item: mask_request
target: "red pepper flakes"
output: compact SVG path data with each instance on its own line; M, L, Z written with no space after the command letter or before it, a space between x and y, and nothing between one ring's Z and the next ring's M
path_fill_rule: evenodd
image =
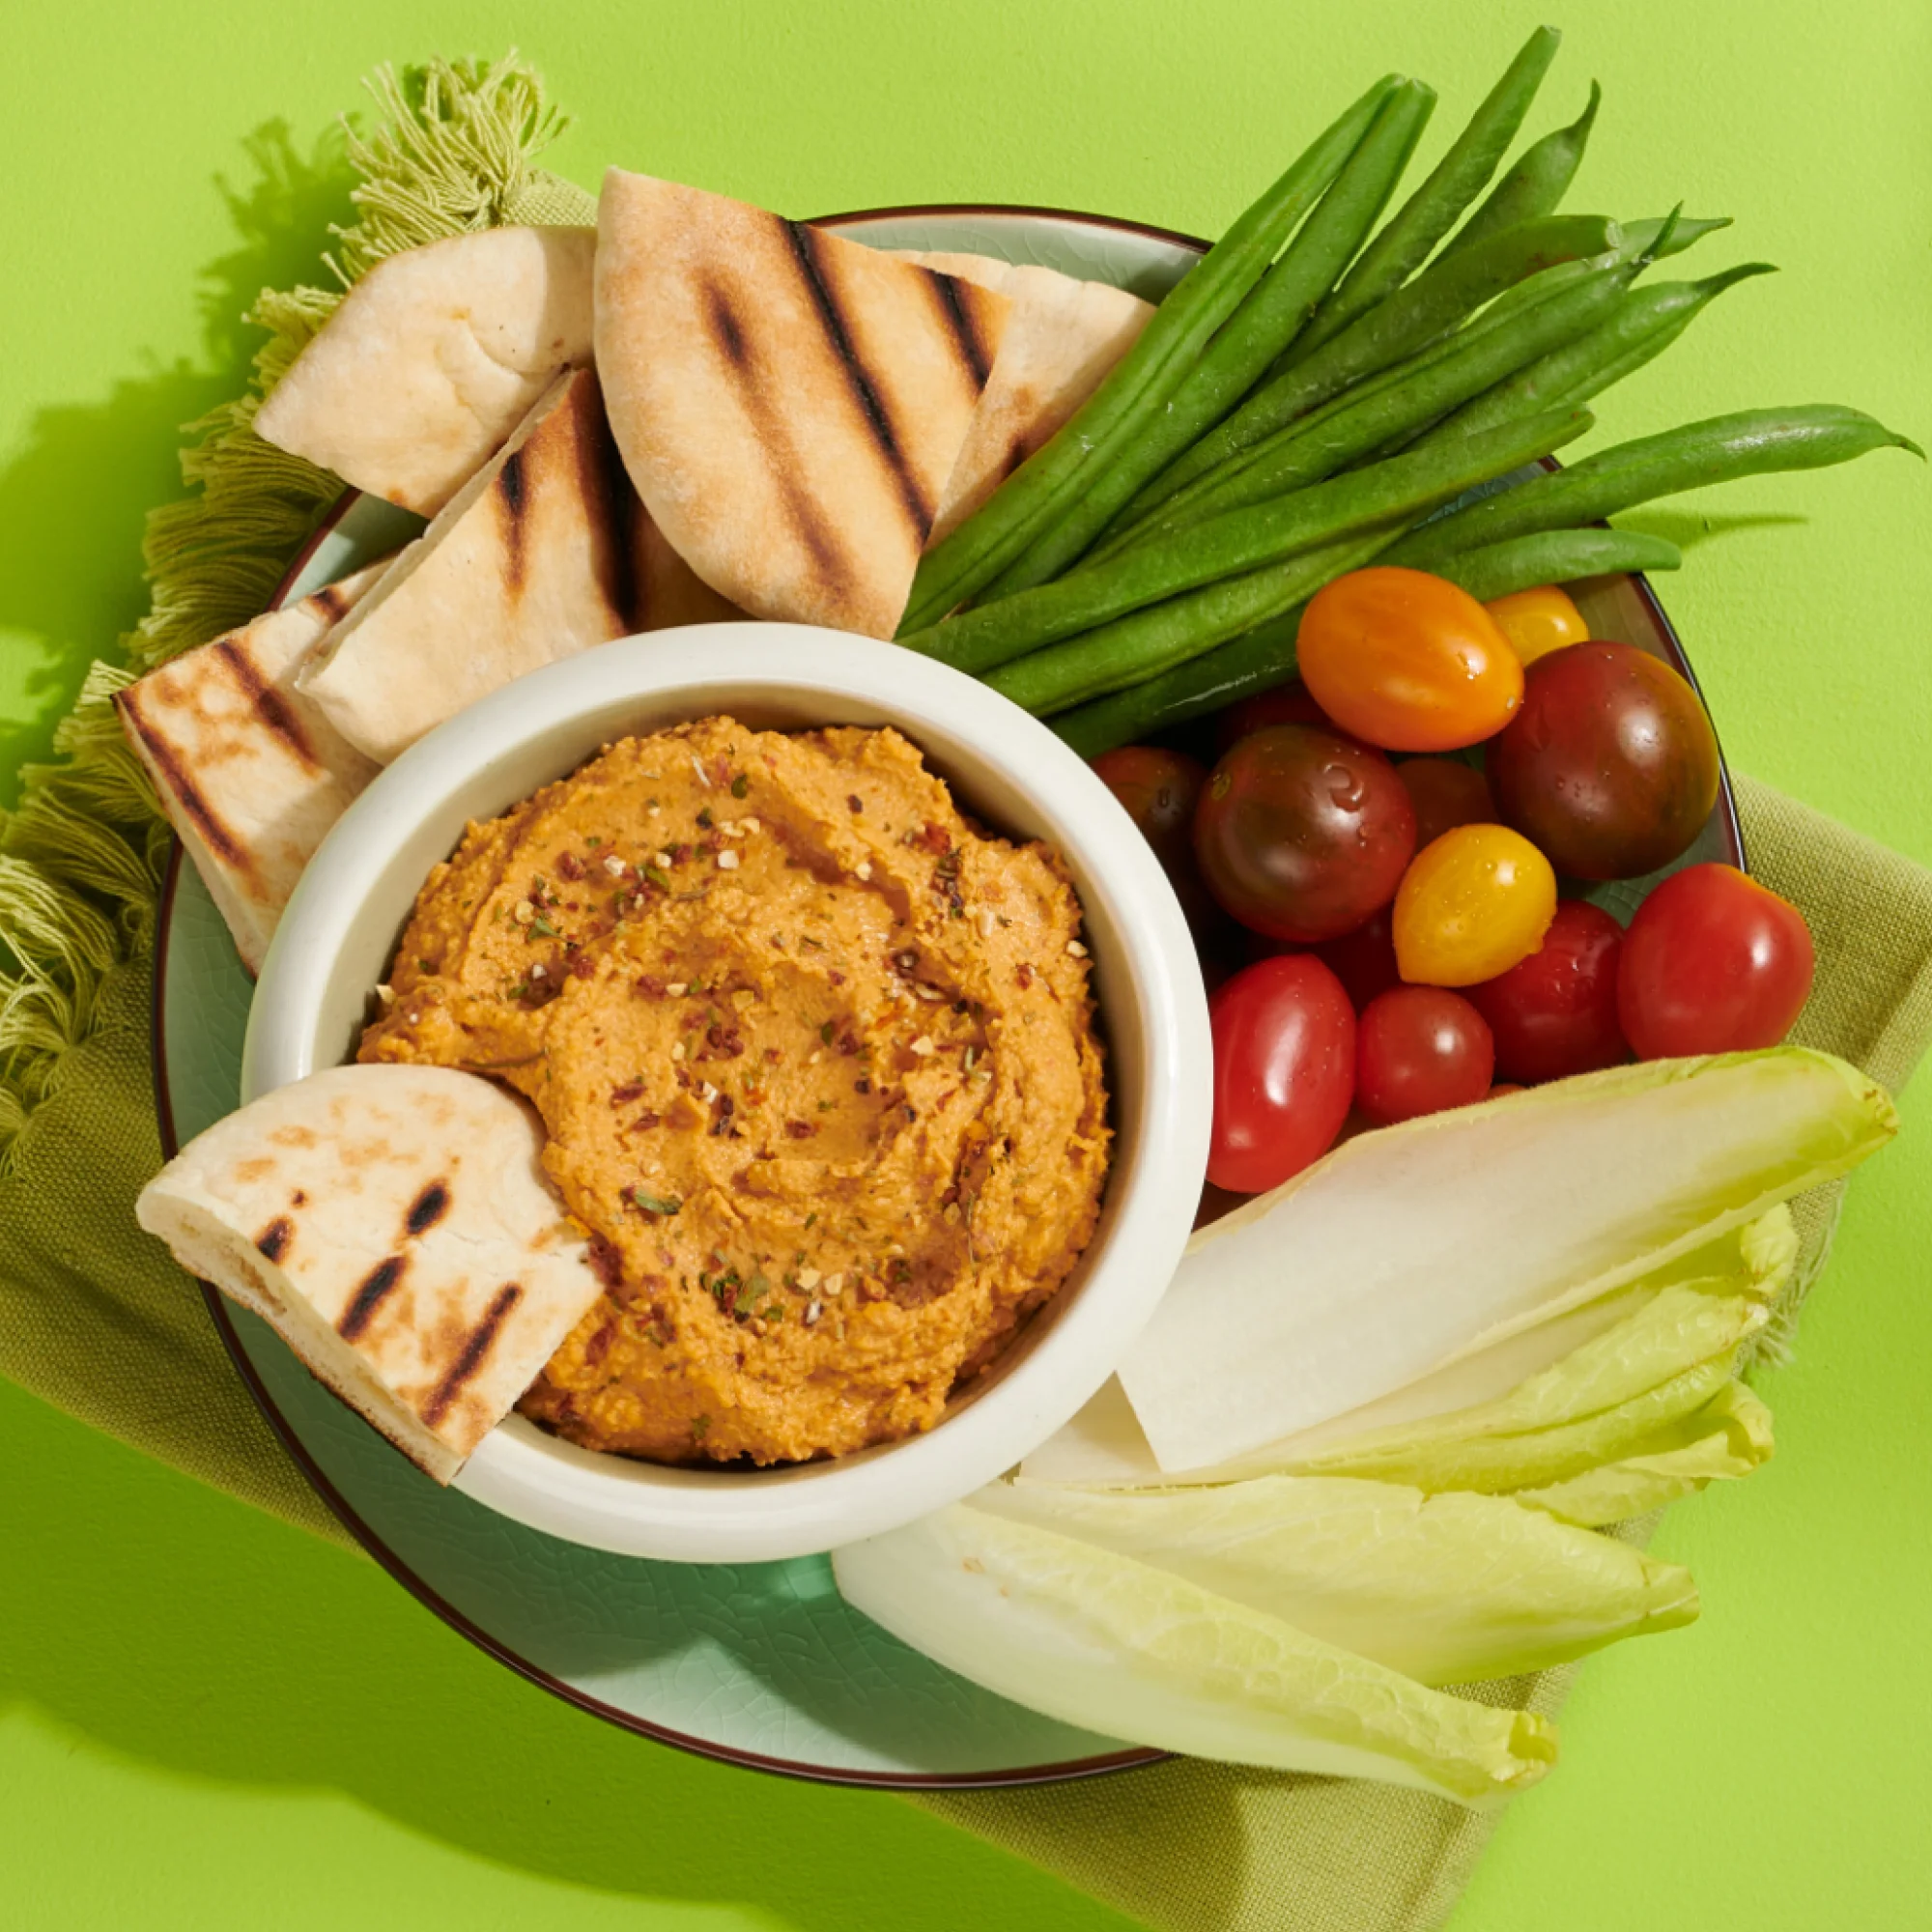
M1017 966L1015 976L1017 984L1023 989L1031 988L1035 977L1030 963L1023 961Z
M858 794L850 794L846 801L849 811L856 815L864 812L864 800Z
M609 1351L615 1334L614 1324L607 1321L595 1332L586 1345L584 1354L585 1367L595 1368L601 1363Z
M661 999L667 996L667 983L656 976L647 974L639 977L634 982L633 991L636 997Z
M595 975L595 962L590 954L580 950L570 961L570 971L573 977L582 980L587 980Z
M584 867L574 853L566 850L557 854L554 863L554 867L559 876L567 881L578 881L584 876Z
M622 1107L641 1098L644 1091L644 1084L639 1080L612 1088L609 1102L613 1109Z
M933 853L942 855L951 851L952 843L950 834L933 821L927 820L916 841L924 849Z
M785 1124L785 1130L788 1136L797 1140L809 1139L815 1136L818 1130L816 1124L800 1120L788 1120Z

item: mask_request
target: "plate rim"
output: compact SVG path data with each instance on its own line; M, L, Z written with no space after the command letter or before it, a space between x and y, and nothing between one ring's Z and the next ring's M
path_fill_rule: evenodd
M1016 1789L1108 1776L1167 1761L1175 1753L1140 1747L1048 1764L966 1773L881 1772L808 1763L744 1749L671 1728L609 1703L526 1659L456 1607L404 1560L363 1518L317 1463L258 1375L219 1292L205 1280L197 1282L211 1320L236 1372L264 1418L316 1494L367 1554L427 1610L496 1662L564 1702L619 1728L710 1761L834 1787L908 1791ZM897 218L1014 216L1069 222L1109 234L1127 233L1206 253L1211 244L1201 238L1150 223L1086 212L1024 204L933 203L872 207L812 217L812 225L835 226ZM180 1151L169 1087L165 1023L167 970L173 933L173 907L184 860L182 841L173 838L156 904L154 968L150 1002L152 1092L163 1158L172 1159ZM270 602L277 607L315 554L363 493L346 486L292 559ZM1678 634L1644 573L1628 577L1679 669L1702 698L1701 688ZM1719 745L1719 810L1741 867L1749 870L1730 774Z

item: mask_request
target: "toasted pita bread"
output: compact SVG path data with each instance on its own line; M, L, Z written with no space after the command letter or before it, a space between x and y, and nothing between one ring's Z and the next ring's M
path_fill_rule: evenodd
M998 355L934 520L930 540L937 541L982 504L1010 471L1049 439L1080 407L1132 344L1154 311L1151 305L1112 285L1076 279L1038 266L1011 265L981 256L939 251L896 250L895 256L996 291L1012 304Z
M611 445L593 372L579 369L560 378L525 419L503 450L464 487L328 639L301 673L299 685L350 743L380 763L386 763L435 725L524 672L630 632L628 556L632 538L628 490Z
M313 1374L441 1484L449 1482L481 1439L510 1409L602 1292L582 1230L570 1220L541 1173L542 1127L521 1102L483 1077L452 1069L383 1065L334 1068L267 1094L197 1137L145 1187L136 1204L138 1224L166 1242L182 1264L270 1322Z
M701 580L664 535L633 495L632 575L632 617L636 631L646 632L687 625L746 619L751 615Z
M297 687L297 673L325 635L384 573L385 560L177 658L115 695L123 730L150 776L160 804L224 918L249 972L257 971L295 884L327 832L377 770Z
M890 638L999 345L1008 306L1003 297L733 200L614 169L602 189L596 267L595 353L616 441L641 498L664 537L715 590L751 612Z
M564 368L590 362L593 230L581 227L506 227L457 236L394 255L373 268L352 290L263 404L254 424L264 439L342 476L345 481L425 516L434 516L499 447Z

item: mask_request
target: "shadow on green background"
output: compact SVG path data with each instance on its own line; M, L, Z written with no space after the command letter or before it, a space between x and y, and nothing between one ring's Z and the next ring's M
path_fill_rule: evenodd
M351 180L339 134L327 135L305 156L298 150L284 122L272 120L244 140L242 184L214 183L234 223L238 245L200 272L204 341L199 357L119 379L104 402L44 408L33 419L23 448L0 472L0 634L5 634L7 700L0 724L0 774L9 774L0 803L13 803L15 766L42 758L94 659L117 656L116 641L146 611L140 546L146 510L184 493L178 461L184 427L242 390L260 333L242 319L262 289L321 280L328 224L351 218Z

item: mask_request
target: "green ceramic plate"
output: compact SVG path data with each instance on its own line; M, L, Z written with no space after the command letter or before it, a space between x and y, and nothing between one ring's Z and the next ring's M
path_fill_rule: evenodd
M1159 1755L1043 1719L965 1683L895 1641L841 1604L825 1557L733 1569L656 1563L592 1551L520 1526L430 1481L311 1378L267 1325L209 1292L209 1308L254 1396L318 1491L378 1560L441 1617L508 1665L600 1717L668 1743L759 1768L847 1783L927 1786L1020 1783L1096 1774L1151 1761ZM211 900L177 848L163 901L156 975L156 1088L163 1143L169 1151L237 1106L241 1053L252 987ZM909 209L839 216L826 224L875 245L970 250L1119 284L1156 300L1187 266L1200 244L1157 231L1080 215L1009 209ZM407 541L420 522L371 498L348 497L293 571L282 594L298 597ZM1613 579L1590 586L1580 600L1595 635L1643 644L1689 670L1662 613L1640 580ZM1727 782L1711 825L1688 857L1742 860ZM1605 896L1626 918L1648 882L1630 882Z

